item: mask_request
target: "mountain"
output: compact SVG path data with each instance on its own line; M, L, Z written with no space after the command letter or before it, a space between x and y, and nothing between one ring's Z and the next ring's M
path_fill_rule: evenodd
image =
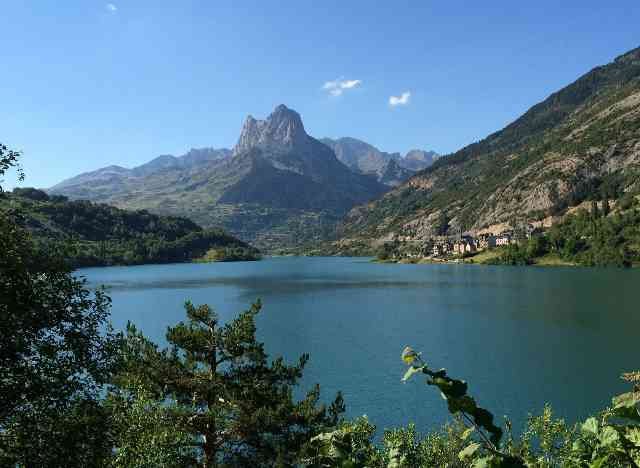
M17 221L29 231L36 241L50 250L65 250L65 257L75 267L153 263L171 263L197 260L205 256L222 260L252 260L257 258L258 253L256 249L219 229L203 229L192 221L182 217L160 216L144 211L127 211L103 204L97 204L87 201L70 201L64 196L49 195L43 191L31 188L16 188L12 192L0 194L0 210L5 217L18 212Z
M490 230L496 232L527 222L548 225L574 207L587 200L630 198L640 190L640 48L622 55L609 64L595 68L573 83L550 96L503 129L450 155L442 157L379 200L352 210L340 226L343 245L352 242L375 244L395 236L423 239L445 232Z
M353 170L363 174L373 175L382 183L389 186L396 186L411 176L414 172L425 168L431 165L438 155L433 151L411 150L404 158L398 153L386 153L363 141L349 137L345 137L334 140L325 137L321 141L333 149L338 159Z
M425 169L430 166L435 162L439 156L437 152L431 151L427 151L415 149L408 152L403 159L402 162L403 167L415 171L419 171Z
M299 114L281 104L264 120L247 117L234 150L193 150L180 158L161 156L146 164L133 169L112 166L69 179L51 188L49 193L112 204L121 208L144 209L161 214L186 216L205 227L221 226L245 240L263 247L292 246L325 237L334 230L336 222L354 206L368 202L384 193L388 188L371 177L354 172L339 161L331 148L307 134Z
M51 188L50 193L55 194L62 194L77 199L85 199L95 201L103 201L118 194L124 194L134 190L145 190L147 186L163 185L163 180L154 180L154 175L171 180L174 180L193 170L227 158L231 156L231 150L226 149L202 148L200 149L192 149L184 155L177 157L170 155L162 155L142 165L129 169L114 165L76 176L66 180Z

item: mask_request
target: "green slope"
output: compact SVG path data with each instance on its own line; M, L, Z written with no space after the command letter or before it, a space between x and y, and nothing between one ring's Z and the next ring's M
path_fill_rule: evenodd
M256 249L219 229L204 229L187 218L155 215L145 211L129 211L102 204L97 204L87 201L70 201L64 196L50 196L39 190L28 188L2 194L0 204L2 211L18 218L41 244L50 249L63 249L71 264L76 267L110 265L125 265L149 263L167 263L191 261L203 257L212 249L225 252L226 256L218 255L219 259L255 259L259 255Z
M466 230L476 230L497 225L515 225L519 223L539 221L550 216L562 215L568 207L590 199L616 199L631 191L637 190L640 159L640 48L619 57L610 64L596 68L532 108L509 126L440 160L376 202L352 210L340 227L343 239L376 241L395 235L425 238L438 234L443 217L450 233Z

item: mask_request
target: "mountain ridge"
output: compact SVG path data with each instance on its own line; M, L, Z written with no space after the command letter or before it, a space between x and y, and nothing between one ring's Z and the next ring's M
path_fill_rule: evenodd
M361 140L351 137L342 137L337 139L323 138L320 141L332 148L340 161L355 171L367 175L373 175L382 183L389 186L397 186L416 172L429 166L440 156L435 151L411 150L404 156L397 152L391 153L384 152L372 145Z
M639 188L638 175L640 167L640 47L618 57L610 63L593 69L531 108L520 117L502 129L456 152L441 158L377 201L352 209L339 228L344 242L356 241L376 244L398 236L416 239L426 239L436 235L445 219L449 232L472 231L499 225L508 228L520 223L537 222L563 214L568 207L577 205L586 199L618 198Z

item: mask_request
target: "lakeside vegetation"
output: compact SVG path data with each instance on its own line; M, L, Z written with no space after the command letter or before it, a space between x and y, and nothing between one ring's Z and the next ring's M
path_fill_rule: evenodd
M509 265L560 264L571 265L629 267L640 263L640 211L637 199L633 198L625 211L610 214L607 207L603 212L598 209L598 205L594 202L591 211L580 210L575 214L567 216L563 222L553 227L544 235L535 236L525 242L506 246L499 255L486 261L487 263Z
M256 249L219 229L204 229L186 218L155 215L143 210L130 211L87 201L72 201L62 196L49 196L46 192L31 188L16 188L11 192L2 194L0 205L7 216L11 216L33 234L34 239L44 249L59 250L72 266L77 268L95 266L188 262L205 257L210 261L214 261L209 252L216 251L217 261L252 260L260 259Z
M200 263L219 262L248 261L256 261L261 259L261 256L254 250L239 246L233 246L229 247L218 247L210 249L201 257L194 260L194 262Z

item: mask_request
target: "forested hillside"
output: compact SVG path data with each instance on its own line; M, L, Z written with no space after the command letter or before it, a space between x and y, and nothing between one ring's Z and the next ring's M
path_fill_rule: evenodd
M635 49L617 58L610 64L593 69L575 82L534 106L512 124L480 141L442 158L379 200L351 211L341 227L344 244L354 241L375 242L398 235L424 239L443 232L455 233L462 230L474 231L493 226L512 227L520 223L537 222L565 213L568 208L587 200L616 200L639 192L640 156L640 49Z
M130 211L87 201L71 201L63 196L49 196L43 191L31 188L16 188L12 193L3 193L0 200L3 209L9 210L31 233L39 244L47 244L48 249L65 250L65 256L73 266L126 265L148 263L184 262L201 258L213 249L218 251L216 258L222 260L255 259L258 253L254 248L219 229L204 229L186 218L154 215L146 211Z

